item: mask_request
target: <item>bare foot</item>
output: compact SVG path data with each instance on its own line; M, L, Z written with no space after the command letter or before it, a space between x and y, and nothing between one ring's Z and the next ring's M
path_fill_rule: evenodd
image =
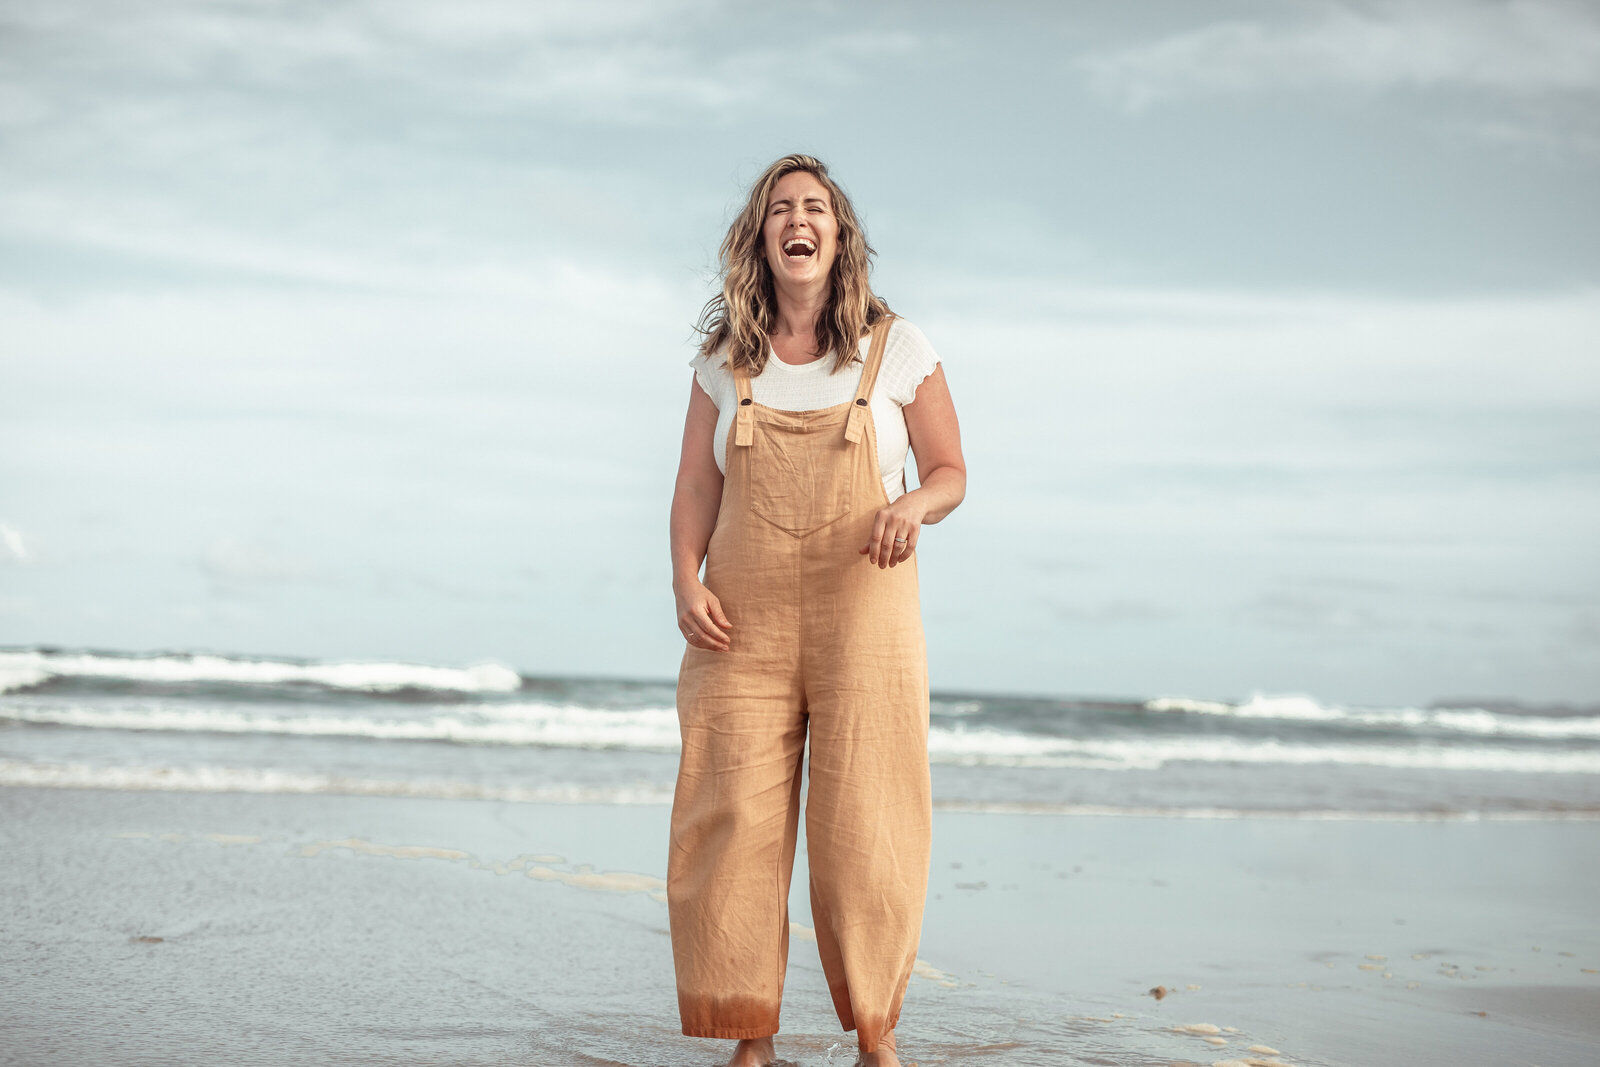
M740 1040L726 1067L768 1067L775 1061L774 1040L770 1037ZM899 1061L893 1061L897 1067Z
M858 1054L857 1067L901 1067L901 1063L894 1050L885 1046L881 1046L875 1052Z
M880 1036L877 1050L871 1053L858 1053L857 1067L901 1067L901 1062L896 1054L894 1033L891 1031Z

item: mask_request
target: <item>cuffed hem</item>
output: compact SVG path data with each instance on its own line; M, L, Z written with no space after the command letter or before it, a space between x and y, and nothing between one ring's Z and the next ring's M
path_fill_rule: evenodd
M714 1027L702 1028L683 1026L682 1033L686 1036L708 1038L735 1039L739 1040L775 1036L777 1029L753 1028L724 1028Z

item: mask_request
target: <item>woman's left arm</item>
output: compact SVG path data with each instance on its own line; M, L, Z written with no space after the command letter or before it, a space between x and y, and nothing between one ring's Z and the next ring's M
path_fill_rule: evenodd
M962 453L958 420L941 364L919 384L913 402L902 407L912 451L916 457L920 485L878 511L869 544L860 551L881 569L901 562L915 550L921 525L936 523L952 512L963 500L966 486L966 469Z

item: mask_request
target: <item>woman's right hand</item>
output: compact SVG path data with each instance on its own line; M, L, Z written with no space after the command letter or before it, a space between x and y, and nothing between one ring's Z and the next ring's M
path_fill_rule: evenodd
M730 651L730 643L727 631L732 629L732 625L722 610L719 600L702 582L696 580L680 588L675 588L679 630L691 646L712 651Z

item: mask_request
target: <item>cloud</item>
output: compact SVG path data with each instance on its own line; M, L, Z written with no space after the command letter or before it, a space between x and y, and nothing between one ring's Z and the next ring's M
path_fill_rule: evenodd
M543 298L556 306L590 294L657 302L665 296L682 297L672 285L653 275L610 270L582 263L545 245L520 248L469 241L439 243L425 255L415 254L418 233L388 233L374 223L366 240L356 240L357 233L338 229L282 233L257 224L193 217L153 199L112 190L98 190L69 195L42 189L28 192L0 192L0 234L125 256L137 261L184 270L214 282L295 283L355 290L416 294L469 294Z
M465 2L177 3L152 5L93 2L0 8L0 38L9 43L0 70L0 238L26 246L35 260L21 285L29 291L103 284L259 283L413 290L438 286L508 292L547 288L545 261L639 261L639 249L674 249L681 267L703 267L715 257L707 219L720 219L724 204L692 176L713 130L752 119L765 125L801 70L816 108L881 72L880 59L916 52L920 39L903 31L878 36L857 25L824 26L796 38L773 16L697 0L591 4Z
M1600 649L1600 612L1588 611L1580 611L1573 614L1561 630L1561 634L1569 644L1589 650Z
M1361 636L1395 629L1399 623L1368 605L1352 603L1345 599L1291 590L1267 590L1235 608L1235 616L1264 629L1312 634Z
M1110 625L1125 623L1142 624L1176 619L1182 613L1168 606L1148 601L1124 598L1089 604L1070 603L1053 600L1047 601L1055 617L1062 622Z
M20 530L8 524L0 523L0 560L9 560L21 562L29 559L32 555Z
M1460 120L1447 129L1469 139L1495 146L1501 146L1523 155L1532 155L1547 159L1574 157L1588 161L1600 160L1600 125L1592 122L1592 111L1563 115L1560 108L1543 108L1536 112L1510 117L1485 117L1480 115ZM1592 110L1594 103L1586 100L1582 106Z
M1290 22L1236 21L1214 23L1147 43L1088 56L1080 64L1095 91L1133 112L1176 98L1329 87L1380 91L1404 87L1477 89L1510 94L1593 93L1600 89L1600 19L1593 6L1562 0L1475 0L1469 4L1439 0L1392 0L1362 5L1314 0L1289 7L1297 13Z
M208 546L201 560L201 568L213 578L265 582L295 581L312 576L312 568L306 561L283 554L267 546L231 537L223 537L215 540Z
M913 285L927 311L919 323L938 345L972 361L990 353L1006 353L1006 366L949 366L966 387L1005 402L1019 375L1062 396L1116 402L1107 417L1122 420L1141 408L1152 417L1205 421L1208 404L1265 420L1290 408L1323 413L1339 407L1440 409L1467 420L1477 413L1525 406L1541 410L1591 408L1600 401L1600 379L1592 359L1593 339L1600 328L1600 288L1524 295L1421 298L1373 297L1332 292L1280 293L1237 290L1122 288L1073 283L1070 279L991 280L951 274L918 276ZM1064 429L1046 419L1036 425L1051 434ZM1165 444L1158 435L1146 435L1153 445Z
M193 0L156 6L101 2L58 8L42 5L0 16L18 61L0 82L0 119L40 119L50 112L27 87L72 104L85 104L100 90L188 90L216 100L298 110L312 120L329 120L351 104L391 114L402 126L427 121L431 113L524 113L537 110L568 120L644 124L724 112L748 113L761 108L773 93L788 91L791 72L803 69L812 88L857 78L864 57L915 50L917 38L905 31L884 35L846 28L794 35L775 22L773 32L746 35L771 44L718 50L714 43L719 28L759 21L756 15L710 0L639 0L617 3L513 3L502 0L454 0L446 5L422 0L220 4Z

